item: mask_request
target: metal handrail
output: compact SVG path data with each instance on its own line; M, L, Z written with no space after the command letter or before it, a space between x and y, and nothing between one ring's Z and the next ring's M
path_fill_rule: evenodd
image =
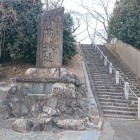
M125 84L125 81L121 76L119 73L118 75Z
M131 94L132 92L137 99L139 98L137 96L134 92L130 87L129 85L128 87L131 92Z
M111 63L106 57L104 54L96 44L93 44L99 51L103 56L110 65ZM132 92L137 99L138 99L137 95L136 95L132 89L131 90L130 86L127 86L131 92L131 94ZM118 74L119 78L125 83L125 81L120 74ZM114 71L117 72L117 70L112 66L111 66Z

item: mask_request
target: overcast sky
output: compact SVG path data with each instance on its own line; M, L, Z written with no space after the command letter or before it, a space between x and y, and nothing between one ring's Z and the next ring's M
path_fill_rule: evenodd
M75 11L79 11L77 12L83 13L81 14L88 12L83 8L82 8L81 4L81 0L65 0L64 2L64 6L66 10L71 11L69 10ZM84 32L80 35L78 37L78 41L83 39L88 36L88 34L86 30L85 32ZM109 9L109 11L111 14L114 6L114 1L116 0L110 0ZM81 33L79 32L83 31L84 28L86 28L86 26L83 20L81 27L77 30L77 33ZM91 7L91 3L95 1L97 0L94 0L83 0L83 1L86 5ZM91 43L91 40L88 38L86 38L86 39L81 42L83 43ZM91 23L91 27L92 25L94 28L95 24L95 19L92 19ZM97 10L101 12L102 10L103 9L99 6L94 7L98 9ZM101 31L102 30L102 26L99 22L98 25L98 29L99 27ZM100 43L100 39L98 38L96 39L97 43ZM93 30L90 30L90 32L93 32ZM106 1L108 0L103 0ZM100 1L98 0L96 1Z
M95 6L93 7L98 11L103 14L102 12L103 10L101 9L103 8L97 5L96 7L93 3L97 2L95 1L101 1L99 0L64 0L63 6L65 7L65 11L73 11L83 14L87 13L87 10L84 9L81 5L82 5L81 1L83 1L84 5L86 5L89 7ZM81 23L79 28L76 31L76 35L82 32L83 32L82 34L78 35L76 39L78 40L76 41L81 41L83 39L84 39L84 40L80 43L85 43L90 44L91 42L91 41L88 36L88 33L86 29L86 25L83 19L84 18L81 18L79 15L78 18L82 19L80 22ZM110 1L109 8L109 12L111 13L113 9L114 3L115 0L101 0L104 1ZM96 24L96 20L93 18L91 18L89 22L90 22L90 26L94 28ZM102 25L99 22L97 26L98 30L102 31L103 29ZM101 39L97 37L96 39L96 43L101 43ZM93 34L94 30L90 28L89 30L90 34ZM75 27L77 27L76 24ZM85 39L83 38L85 38L87 39Z

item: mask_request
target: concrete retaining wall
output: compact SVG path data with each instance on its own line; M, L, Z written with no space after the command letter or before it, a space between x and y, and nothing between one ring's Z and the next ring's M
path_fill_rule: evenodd
M140 78L140 51L136 49L130 45L127 44L122 42L123 41L115 40L111 42L112 43L108 45L108 49L109 49L116 55L122 59L120 60L122 60L129 66L132 71L132 72L136 74L136 76Z

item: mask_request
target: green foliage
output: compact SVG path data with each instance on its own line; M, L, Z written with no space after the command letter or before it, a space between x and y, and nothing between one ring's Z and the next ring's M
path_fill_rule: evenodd
M109 24L109 32L112 37L116 37L117 39L121 40L126 43L130 44L137 48L140 48L140 37L139 39L140 33L140 1L138 0L119 0L121 1L117 2Z
M3 2L3 6L2 10L0 5L0 32L3 34L0 37L2 39L2 43L1 41L0 44L2 47L2 53L0 57L1 62L5 62L7 60L23 61L27 62L31 62L35 63L36 58L37 42L37 28L38 16L42 11L42 5L41 0L4 0ZM66 13L64 17L64 37L63 42L64 40L63 49L63 58L70 58L75 55L76 51L76 48L73 42L75 41L73 36L72 34L73 20L70 14Z
M72 35L73 20L70 14L68 13L66 13L64 17L64 25L63 40L63 59L69 59L73 57L76 53L76 47L74 43L75 42L73 34Z
M2 53L1 60L6 61L7 58L18 61L35 62L36 53L37 41L37 22L38 16L42 11L42 7L41 0L11 0L5 0L3 3L3 10L1 24L3 43L4 48L2 49Z

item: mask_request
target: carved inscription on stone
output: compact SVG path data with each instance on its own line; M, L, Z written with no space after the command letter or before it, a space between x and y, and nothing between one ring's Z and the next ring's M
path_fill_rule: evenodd
M40 68L44 67L48 68L61 67L62 65L63 44L63 30L64 12L64 8L57 8L59 9L49 10L51 11L46 11L39 16L38 34L38 38L37 53L37 67L41 67Z

